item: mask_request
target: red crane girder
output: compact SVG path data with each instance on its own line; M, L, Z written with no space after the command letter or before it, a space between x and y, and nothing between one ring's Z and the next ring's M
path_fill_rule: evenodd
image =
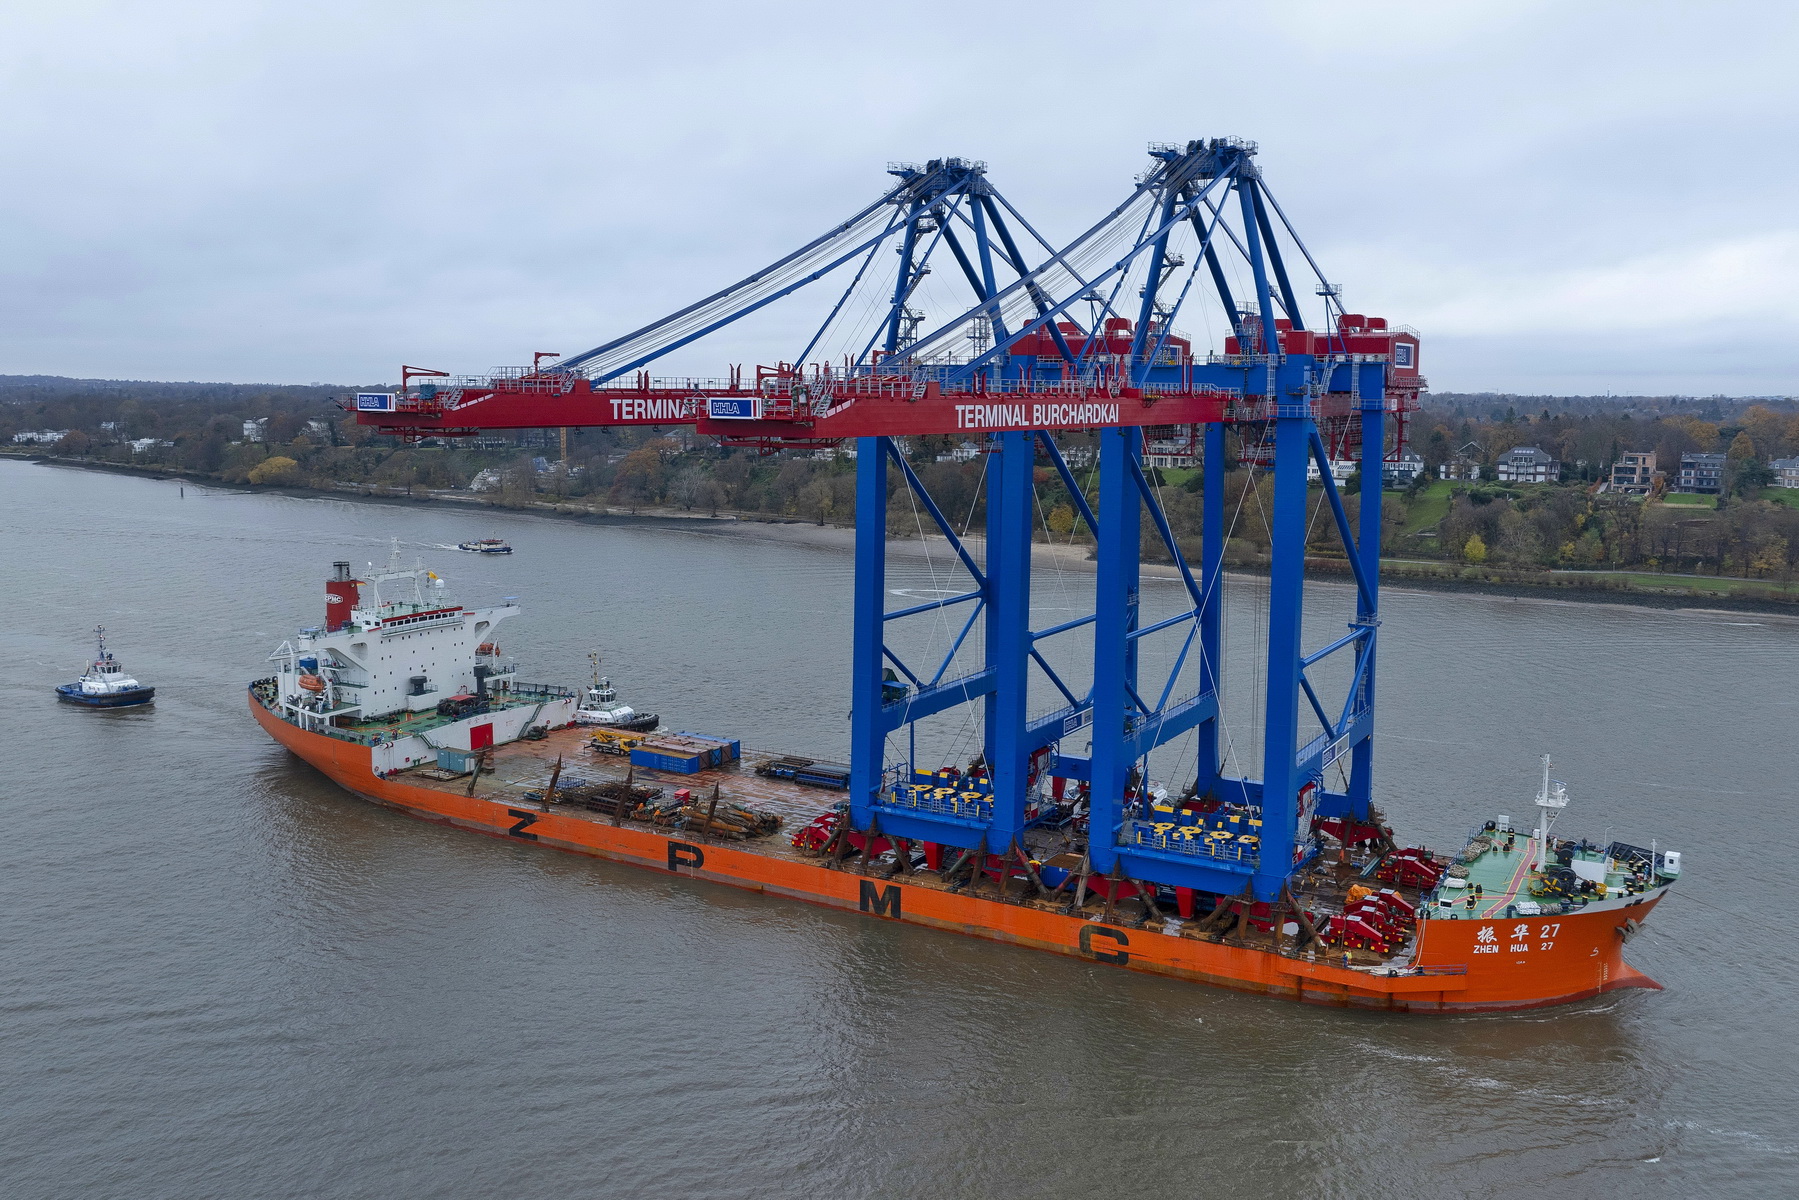
M666 381L640 375L628 383L595 386L586 379L543 371L484 379L478 386L410 388L393 399L390 409L357 411L358 422L406 437L461 436L483 430L558 427L692 425L698 433L739 441L810 444L867 436L921 436L1021 430L1196 424L1221 420L1231 394L1205 386L1181 388L1053 381L946 389L936 382L893 376L830 377L763 368L754 387L735 377L727 381Z

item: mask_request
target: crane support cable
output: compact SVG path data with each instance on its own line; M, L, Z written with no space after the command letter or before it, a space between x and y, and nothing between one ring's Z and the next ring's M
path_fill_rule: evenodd
M1021 335L1040 327L1077 302L1096 285L1124 273L1160 237L1187 220L1193 208L1230 175L1223 172L1209 180L1192 200L1182 202L1171 220L1157 224L1154 211L1162 203L1157 188L1170 185L1162 171L1139 185L1134 194L1062 251L982 305L977 305L914 345L912 354L922 356L946 342L965 324L997 307L1008 316L1015 316ZM1033 292L1051 277L1066 283L1061 277L1083 278L1076 264L1095 256L1092 252L1107 245L1138 208L1147 209L1142 232L1131 241L1123 255L1102 272L1087 278L1082 288L1051 287L1043 290L1065 297L1040 315L1032 316L1030 309L1035 308ZM986 353L959 367L952 378L968 377L1006 352L1007 343L999 343Z
M726 323L816 277L870 248L909 222L891 222L885 210L920 190L921 180L904 180L848 219L801 248L721 290L660 319L602 345L560 361L554 369L565 372L579 371L597 378L619 374L692 338L680 336L695 329ZM839 252L845 241L858 243L846 254ZM866 235L878 226L883 226L872 240ZM817 269L815 263L832 260L827 268Z

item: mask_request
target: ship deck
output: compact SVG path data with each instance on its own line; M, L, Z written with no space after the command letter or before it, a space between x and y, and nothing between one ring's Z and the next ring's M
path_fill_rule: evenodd
M844 799L845 793L757 775L755 767L785 754L745 748L739 761L686 775L632 765L627 757L595 751L588 742L592 729L572 728L552 732L541 740L512 742L492 748L492 765L473 780L473 796L522 809L537 809L605 825L614 824L614 817L575 806L541 802L560 759L557 792L587 784L626 781L671 793L685 787L703 804L716 785L721 801L780 814L782 829L768 836L721 842L738 850L787 861L817 863L820 853L794 847L792 835ZM1360 860L1347 863L1319 862L1293 881L1293 895L1303 908L1325 914L1341 911L1349 888L1367 884ZM1026 831L1023 848L1037 862L1077 864L1086 838L1075 831L1034 828ZM402 770L392 777L414 786L471 795L469 776L446 777L428 765ZM1332 949L1333 962L1346 955L1354 967L1405 967L1414 956L1415 938L1388 954ZM1072 896L1028 896L1028 886L1013 883L1007 902L1065 912ZM959 886L922 867L904 874L907 884L949 890ZM634 817L624 820L629 827L651 828L675 838L696 836ZM1127 921L1138 917L1142 908L1127 896L1116 903L1117 913ZM1164 910L1158 913L1166 932L1178 934L1186 923ZM1110 906L1096 893L1087 899L1085 913L1098 917ZM1414 889L1396 888L1413 905L1422 899ZM989 879L979 890L990 899L997 886ZM875 873L887 870L878 862L860 868Z
M1506 832L1476 831L1470 838L1470 848L1486 842L1492 843L1471 859L1465 851L1457 860L1465 873L1465 887L1439 889L1438 895L1450 904L1451 911L1467 919L1504 919L1513 915L1512 908L1521 902L1539 900L1531 887L1536 861L1538 840L1523 830L1508 837ZM1608 856L1604 850L1553 840L1554 847L1569 854L1574 859L1589 864L1604 863ZM1615 868L1604 872L1608 889L1623 887L1627 874ZM1527 908L1525 914L1534 914L1536 910Z
M1528 885L1535 859L1535 838L1519 837L1514 849L1508 851L1501 845L1483 853L1474 862L1465 864L1468 871L1467 884L1457 904L1474 919L1495 919L1507 916L1507 908L1520 900L1531 899ZM1466 897L1471 894L1476 901L1471 910L1466 908Z
M332 728L337 736L349 735L350 739L369 742L392 741L409 736L427 734L437 728L455 723L464 717L440 715L434 707L416 712L402 712L369 719L348 719ZM538 704L545 698L536 694L494 691L488 694L489 711L495 711Z
M474 781L473 796L523 808L543 808L540 798L549 786L559 759L563 765L556 784L559 792L587 784L629 781L640 787L661 788L666 796L684 787L703 800L717 787L721 801L780 814L783 827L773 835L730 843L749 852L787 859L812 861L814 857L791 846L792 835L843 799L844 793L756 775L754 768L783 754L745 748L739 760L687 775L632 765L628 757L595 751L588 740L595 729L576 727L552 732L539 741L520 740L492 748L492 765ZM439 779L428 764L399 772L395 777L414 785L468 795L469 777ZM560 814L610 825L611 816L553 803L551 807ZM629 824L640 827L646 823L631 817ZM672 835L678 830L659 826Z

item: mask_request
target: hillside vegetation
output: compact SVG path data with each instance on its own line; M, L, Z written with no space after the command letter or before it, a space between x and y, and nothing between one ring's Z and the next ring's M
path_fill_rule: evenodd
M1799 415L1789 405L1680 400L1598 402L1532 398L1533 417L1513 398L1438 396L1414 418L1412 443L1428 468L1410 488L1384 493L1383 551L1398 574L1571 586L1575 572L1602 586L1705 591L1711 584L1668 582L1679 575L1755 581L1784 592L1799 568L1799 491L1769 487L1771 460L1799 453ZM16 453L185 474L231 484L366 490L463 497L506 506L558 505L593 511L731 513L844 525L854 522L854 463L846 448L765 455L722 447L678 429L586 429L563 431L535 430L495 437L409 445L357 425L338 405L347 388L130 383L0 377L0 443ZM984 520L980 447L953 438L915 438L903 444L907 457L951 521L978 534ZM1620 454L1651 449L1676 472L1683 450L1724 452L1730 461L1724 497L1686 496L1658 489L1649 497L1616 495L1601 486ZM1267 561L1272 491L1267 473L1232 467L1225 482L1228 563L1251 567ZM1183 552L1196 558L1202 522L1202 472L1182 469L1152 472L1156 497ZM1036 471L1038 537L1076 543L1088 540L1076 500L1046 460ZM1528 444L1544 449L1565 464L1562 483L1499 484L1492 464L1508 450ZM1314 485L1308 549L1324 567L1343 554L1334 522ZM1058 437L1089 505L1096 505L1092 435L1079 430ZM895 472L888 527L897 534L935 531L927 514L904 497ZM1461 481L1433 477L1458 458L1478 461L1482 478ZM1361 479L1353 475L1344 489L1352 522L1358 518ZM1146 515L1145 557L1168 557Z

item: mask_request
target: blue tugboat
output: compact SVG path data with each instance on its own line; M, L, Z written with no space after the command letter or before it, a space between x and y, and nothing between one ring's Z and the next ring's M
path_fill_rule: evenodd
M97 626L95 632L98 644L97 655L84 675L76 682L57 686L56 690L60 700L92 707L123 707L141 705L152 701L156 689L140 685L138 680L127 675L122 666L105 647L103 626Z

